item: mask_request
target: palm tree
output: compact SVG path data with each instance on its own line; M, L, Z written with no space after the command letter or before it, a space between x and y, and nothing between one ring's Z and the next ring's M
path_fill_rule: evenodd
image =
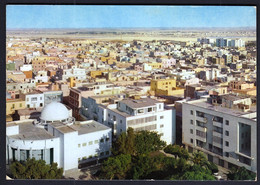
M199 152L194 152L192 155L192 162L197 165L202 166L206 166L208 162L205 155L203 154L205 153Z

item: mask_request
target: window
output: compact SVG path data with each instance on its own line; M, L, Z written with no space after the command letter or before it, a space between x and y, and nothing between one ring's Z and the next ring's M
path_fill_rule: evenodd
M94 140L96 141L93 143L98 144L98 140Z
M229 157L229 152L225 152L225 156L228 157Z
M227 141L226 140L225 144L228 148L229 145L229 142Z
M110 114L108 114L108 117L110 117Z
M225 131L225 135L228 136L229 136L229 131Z
M165 116L160 116L160 119L163 119L164 117Z
M78 148L82 147L81 146L81 144L78 144Z
M83 147L86 146L86 143L83 143L82 145Z
M190 114L193 115L193 110L192 111L191 109Z
M104 139L101 139L100 142L103 143L104 141Z
M109 151L106 151L106 155L109 155Z
M138 113L144 113L144 110L142 109L138 109Z
M15 108L15 104L12 104L12 108Z
M109 141L109 138L106 138L106 141Z
M190 129L190 134L193 134L193 129Z
M122 120L120 120L121 125L122 124Z
M162 124L161 123L160 128L163 128L165 126Z
M190 143L193 143L193 139L190 139Z
M100 156L103 156L104 154L104 152L102 152L101 151Z
M193 120L190 120L190 124L194 125L193 124Z
M20 103L20 107L22 107L22 103Z
M90 140L89 145L92 145L93 143L93 141L91 141Z
M152 108L148 108L148 112L152 112Z

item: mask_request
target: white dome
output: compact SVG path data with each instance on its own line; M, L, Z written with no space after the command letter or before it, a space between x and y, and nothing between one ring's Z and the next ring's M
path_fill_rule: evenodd
M68 119L70 117L68 109L61 103L57 102L51 102L51 103L45 106L44 107L41 113L41 115L40 119L46 121L58 121Z

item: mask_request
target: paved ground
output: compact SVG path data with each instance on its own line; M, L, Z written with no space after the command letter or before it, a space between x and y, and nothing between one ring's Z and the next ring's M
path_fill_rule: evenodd
M65 177L67 179L84 180L98 180L92 175L95 174L101 167L101 166L99 163L98 165L94 165L87 167L79 169L75 169L67 171Z

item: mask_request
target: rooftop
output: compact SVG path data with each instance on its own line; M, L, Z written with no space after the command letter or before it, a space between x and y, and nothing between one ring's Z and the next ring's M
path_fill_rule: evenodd
M82 122L77 124L77 123L70 126L72 129L77 130L79 135L95 132L109 129L110 128L106 126L93 120L89 120L91 121Z
M120 101L120 102L125 104L131 108L133 109L140 108L144 107L153 106L158 103L162 103L158 101L150 98L143 98L141 99L136 100L132 99L127 99Z
M51 123L51 125L61 132L65 134L66 133L74 132L78 131L79 136L80 135L95 132L108 129L110 128L97 122L93 120L89 120L89 121L78 122L78 120L75 124L71 125L65 125L61 122L55 122Z
M29 140L39 140L50 139L55 138L43 128L36 127L33 123L33 121L26 121L16 124L19 125L19 134L15 135L13 135L10 137L14 139ZM7 123L7 127L13 126L17 125L13 122L9 122L11 123Z
M244 115L250 114L256 112L256 106L251 106L250 110L246 112L241 111L243 110L237 109L233 109L225 107L223 107L219 105L213 105L207 102L206 99L201 99L197 100L194 100L185 102L183 103L191 104L195 106L197 106L208 110L220 112L222 113L231 115L239 117L247 117Z

